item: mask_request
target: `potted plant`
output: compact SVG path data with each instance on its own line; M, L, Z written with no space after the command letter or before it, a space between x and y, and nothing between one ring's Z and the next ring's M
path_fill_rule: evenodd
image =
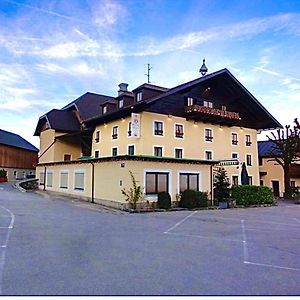
M219 168L216 173L214 179L214 196L215 200L217 200L219 204L219 208L223 209L228 208L228 202L230 191L229 187L230 185L229 180L227 175L227 171L223 168Z
M7 182L7 171L3 169L1 169L0 172L0 183L3 182Z

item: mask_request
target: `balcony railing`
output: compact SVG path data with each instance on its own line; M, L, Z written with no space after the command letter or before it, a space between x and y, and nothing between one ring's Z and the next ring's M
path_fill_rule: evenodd
M184 133L182 132L175 132L175 137L178 138L183 138Z
M187 114L193 118L204 119L210 119L215 120L222 119L229 120L232 122L236 122L241 120L239 113L209 107L197 105L193 105L191 106L187 106L185 109L186 114Z
M246 141L246 146L251 146L252 144L252 142L250 141Z

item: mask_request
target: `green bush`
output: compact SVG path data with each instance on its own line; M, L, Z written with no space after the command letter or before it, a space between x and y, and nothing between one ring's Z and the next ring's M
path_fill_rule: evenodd
M208 194L205 192L200 192L192 190L185 190L183 193L179 202L179 207L192 209L193 208L207 207L208 205Z
M163 209L170 209L171 207L171 197L169 193L167 192L161 192L159 193L158 194L158 200L157 202L158 208Z
M231 188L231 195L234 200L236 200L236 204L238 205L242 205L246 206L260 204L272 204L273 202L273 194L271 189L265 186L240 185L236 185Z
M0 169L0 177L6 177L7 175L7 171L3 169Z

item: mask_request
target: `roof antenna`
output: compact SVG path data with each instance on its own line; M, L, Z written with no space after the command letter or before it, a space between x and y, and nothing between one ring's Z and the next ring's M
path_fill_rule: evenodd
M151 65L148 63L147 66L147 74L145 74L147 77L148 78L147 81L148 85L150 82L150 70L153 68L149 66Z
M208 71L208 69L205 64L205 59L203 59L203 63L199 71L202 75L203 76L205 76Z

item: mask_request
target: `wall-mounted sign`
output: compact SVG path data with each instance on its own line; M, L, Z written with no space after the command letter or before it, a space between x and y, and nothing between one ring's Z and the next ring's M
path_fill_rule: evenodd
M131 116L131 136L136 138L140 138L140 114L138 114L132 113Z
M207 107L205 106L193 105L186 108L186 113L199 113L211 115L218 116L225 118L240 120L241 120L239 113L223 110Z

